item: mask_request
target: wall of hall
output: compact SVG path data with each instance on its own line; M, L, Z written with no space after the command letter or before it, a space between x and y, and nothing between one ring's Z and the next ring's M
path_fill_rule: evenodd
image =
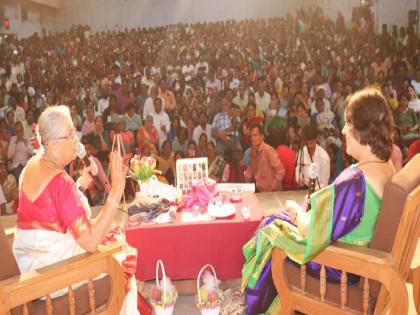
M42 28L52 31L63 31L75 24L81 24L90 25L94 31L104 30L155 26L181 22L218 21L230 19L263 18L274 16L282 16L294 11L298 8L308 6L321 6L328 17L335 18L339 10L348 22L351 17L352 8L360 4L360 0L232 0L228 1L224 0L67 0L63 1L64 6L60 10L55 10L32 5L28 10L27 20L23 21L21 15L21 8L17 1L3 0L0 5L4 10L4 15L9 18L10 24L9 32L14 33L21 37L26 37L36 32L41 32ZM408 19L408 10L416 9L418 0L406 0L402 1L390 0L373 0L372 10L375 15L375 20L378 31L382 23L393 25L407 25Z
M143 26L147 27L182 22L216 21L232 19L261 18L284 15L288 12L292 12L298 8L306 0L232 0L228 1L224 0L143 0L98 0L92 1L75 0L66 2L66 6L61 10L57 26L61 29L66 29L73 24L86 24L91 26L93 30L115 29L127 27L132 28Z
M10 1L5 1L0 4L0 10L3 14L3 18L7 18L9 21L9 29L5 30L0 25L0 32L8 34L17 34L18 38L22 38L30 36L36 32L41 33L43 28L48 29L55 29L56 21L52 13L58 11L44 6L27 4L25 5L26 17L23 16L22 3Z
M372 0L373 4L371 10L375 18L376 31L380 31L382 24L388 24L390 30L392 25L403 26L407 26L408 22L408 10L417 10L417 0L406 0L402 1L390 0ZM360 5L361 0L315 0L310 3L320 6L328 16L335 19L339 10L345 18L346 22L350 21L353 7Z

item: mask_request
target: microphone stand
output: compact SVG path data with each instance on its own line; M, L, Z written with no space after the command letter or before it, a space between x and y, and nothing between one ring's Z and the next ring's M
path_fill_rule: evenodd
M299 141L298 151L298 155L299 159L296 159L295 166L295 172L297 167L298 167L298 181L297 179L298 191L300 191L303 187L302 185L301 187L300 179L303 172L303 170L302 170L305 165L303 162L304 147L303 142L303 138L301 137Z

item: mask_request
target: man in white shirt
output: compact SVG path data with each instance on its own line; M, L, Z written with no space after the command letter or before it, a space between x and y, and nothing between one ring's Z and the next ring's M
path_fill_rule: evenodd
M109 106L109 97L107 94L103 94L101 98L99 99L97 109L95 112L95 117L102 116L105 111Z
M20 174L33 152L33 148L31 143L29 139L24 138L24 132L22 124L20 121L15 123L15 129L16 135L11 138L8 150L7 157L11 162L11 171L17 180Z
M256 107L258 108L264 112L264 114L266 114L269 107L270 101L271 101L271 97L269 93L265 92L265 83L264 81L260 81L258 84L258 89L256 95L255 93L255 97Z
M198 121L199 119L199 125L194 129L193 134L193 139L197 145L199 143L199 139L202 133L205 133L207 136L208 142L211 141L215 143L215 141L211 135L211 128L212 128L211 124L207 124L207 117L206 115L203 111L199 116Z
M248 103L248 97L245 92L246 92L245 82L243 81L241 81L238 86L237 96L233 98L233 104L238 105L240 109L242 114L243 114L247 111L246 110Z
M150 114L153 118L153 124L156 129L157 129L159 136L159 148L161 148L162 144L167 138L167 134L170 130L170 122L168 114L161 108L163 108L162 99L158 97L157 96L154 100L154 110L155 111Z
M211 90L217 90L218 94L221 90L221 85L222 87L220 80L217 79L214 71L212 69L209 73L209 78L206 83L205 86L205 91L206 95L209 95Z
M203 74L207 74L208 72L209 66L207 62L200 56L199 61L196 63L195 68L195 74L197 75L199 72L200 70Z
M331 109L331 105L329 100L325 97L326 93L324 88L320 87L319 87L316 93L315 98L311 104L311 116L318 113L318 111L316 107L316 100L318 99L322 99L324 104L324 107L325 111L330 111Z
M13 111L14 113L14 118L15 122L17 121L24 122L25 120L25 111L23 107L19 106L15 97L11 97L10 102L10 109L9 107L8 111Z
M300 151L297 156L297 163L295 171L295 178L300 187L309 185L310 179L308 172L309 170L309 165L313 163L317 164L318 168L318 176L316 180L315 186L316 190L317 190L328 185L329 180L330 176L330 159L328 153L321 147L317 144L318 136L318 130L316 125L311 125L306 128L304 133L306 140L306 144Z
M143 109L143 119L146 120L147 116L152 114L154 111L154 100L158 95L158 87L159 86L155 85L150 89L150 96L147 98L146 98Z

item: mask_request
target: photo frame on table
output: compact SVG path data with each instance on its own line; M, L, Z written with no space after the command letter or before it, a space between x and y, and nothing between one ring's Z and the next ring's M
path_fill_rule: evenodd
M185 194L191 191L193 186L199 184L204 183L208 176L208 161L207 157L200 157L202 158L179 159L176 163L176 184L177 190L184 194Z

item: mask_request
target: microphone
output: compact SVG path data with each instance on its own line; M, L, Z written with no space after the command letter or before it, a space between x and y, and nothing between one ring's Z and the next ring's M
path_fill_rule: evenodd
M308 171L309 180L308 187L308 196L310 196L314 191L315 193L316 182L319 172L319 165L313 162L309 164ZM308 209L306 210L310 210L311 205L308 202Z
M94 161L89 160L88 155L87 157L85 146L80 142L79 141L76 145L76 152L77 156L83 163L85 167L87 167ZM90 170L89 173L92 178L94 182L96 187L98 188L100 192L102 192L106 189L97 175L98 172L96 170L96 174L93 174ZM96 164L95 167L97 168Z

